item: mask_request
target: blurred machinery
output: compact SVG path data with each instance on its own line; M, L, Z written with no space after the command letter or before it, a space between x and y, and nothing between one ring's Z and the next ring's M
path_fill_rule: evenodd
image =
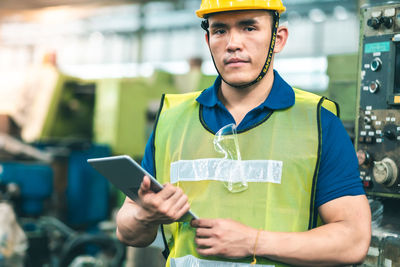
M95 95L95 82L84 80L63 74L58 68L55 59L51 60L46 59L42 64L32 66L28 69L26 77L15 103L16 107L11 115L21 130L20 136L25 142L48 141L60 140L67 141L81 140L90 141L93 135L93 118Z
M150 104L155 102L159 103L161 98L162 93L179 93L173 84L173 75L163 71L156 71L151 78L138 77L134 78L110 79L101 79L96 81L95 101L93 123L93 138L96 143L108 144L111 147L114 154L128 154L132 157L140 161L143 155L147 138L146 112Z
M342 54L338 55L330 55L327 57L328 61L327 74L329 77L329 82L327 91L321 93L316 91L317 94L321 94L338 103L340 108L340 118L344 126L352 141L354 142L355 113L357 80L357 72L358 54Z
M151 77L147 78L142 77L118 79L102 79L95 81L96 86L95 95L94 118L93 124L94 132L94 141L98 143L104 143L110 145L114 154L128 154L135 159L140 161L143 154L148 137L151 132L162 94L186 92L189 90L202 90L213 83L215 76L209 76L193 71L185 75L176 75L160 70L156 70ZM196 82L192 81L193 75L196 79Z
M389 2L381 3L372 2L361 6L361 23L359 61L359 68L357 106L357 115L355 131L355 142L361 177L366 192L369 197L372 214L372 238L367 257L362 266L400 266L400 220L398 210L400 198L400 178L399 174L400 160L400 3Z
M0 135L0 140L9 145L1 147L2 154L14 154L14 159L0 157L0 202L6 202L12 205L18 217L18 221L25 233L28 241L28 247L25 259L26 266L69 266L73 260L77 264L71 266L84 266L84 263L93 263L89 266L120 266L125 254L125 246L118 242L113 235L114 229L110 235L105 235L98 223L108 220L110 216L110 198L109 185L106 179L94 171L86 162L86 158L110 156L110 147L84 143L65 146L45 144L30 146L10 137L2 138L6 135ZM7 266L7 257L0 252L2 259L1 266ZM99 253L104 254L105 258L100 261L93 256Z
M102 266L117 267L122 266L125 256L125 246L114 237L105 233L83 233L74 230L56 218L44 216L35 221L29 220L23 220L24 229L28 236L30 244L25 266L30 267L42 266L63 267L71 266L75 267L82 266L89 266L98 267Z
M114 235L115 226L109 226L111 234L105 235L100 223L109 220L114 204L108 181L92 169L86 162L87 158L111 156L111 147L107 144L93 143L93 129L96 82L87 81L64 75L51 63L33 68L19 99L17 113L1 117L0 126L0 201L6 201L12 205L17 215L17 219L25 233L28 241L28 247L25 260L26 266L87 266L120 266L125 257L125 246L118 242ZM3 260L0 265L7 263L7 255L0 252L0 256Z
M31 266L67 266L62 262L74 262L73 266L81 266L92 261L92 266L120 266L122 244L101 235L100 223L112 219L112 211L124 201L124 195L112 188L106 179L93 170L86 162L88 158L109 156L113 154L128 154L138 160L142 157L147 139L151 132L162 93L177 93L184 90L204 89L202 82L207 81L211 84L215 77L196 72L196 82L191 82L195 88L186 87L191 75L174 76L170 73L158 70L149 78L140 77L113 79L83 80L63 74L54 62L45 61L42 65L33 67L18 100L16 113L9 116L0 116L0 177L0 190L4 191L0 196L0 201L5 198L12 203L22 227L27 235L29 245L27 256ZM158 248L133 250L134 260L140 267L142 262L149 262L147 255L155 252L160 257L153 257L155 266L164 260ZM114 255L110 261L118 264L104 265L96 259L97 252ZM115 234L115 223L110 227L111 237ZM95 249L89 249L89 254L85 255L87 249L94 245ZM83 233L85 238L77 238Z
M366 190L369 195L396 198L400 198L400 181L399 177L400 155L400 4L390 4L388 5L370 6L362 9L362 46L360 50L361 65L359 99L358 122L356 133L356 140L361 176Z

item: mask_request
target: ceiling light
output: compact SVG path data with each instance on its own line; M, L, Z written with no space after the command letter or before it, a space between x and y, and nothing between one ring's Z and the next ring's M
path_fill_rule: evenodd
M335 6L333 13L335 18L338 20L347 20L349 17L348 11L343 6L339 5L337 6Z
M316 23L320 23L326 20L326 15L322 10L318 8L314 8L309 11L309 16L310 20Z

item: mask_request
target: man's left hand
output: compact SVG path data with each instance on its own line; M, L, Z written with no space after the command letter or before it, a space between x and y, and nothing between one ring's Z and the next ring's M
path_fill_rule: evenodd
M230 219L198 219L191 222L192 227L197 228L196 231L195 243L197 244L197 251L200 255L207 256L218 256L226 258L240 258L252 255L257 233L258 230L247 226Z

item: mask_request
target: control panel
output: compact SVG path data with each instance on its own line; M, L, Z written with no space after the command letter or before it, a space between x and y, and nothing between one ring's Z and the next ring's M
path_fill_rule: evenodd
M400 91L400 3L376 6L363 7L361 11L361 32L360 53L361 67L359 79L358 109L355 138L361 178L367 194L385 197L400 198Z

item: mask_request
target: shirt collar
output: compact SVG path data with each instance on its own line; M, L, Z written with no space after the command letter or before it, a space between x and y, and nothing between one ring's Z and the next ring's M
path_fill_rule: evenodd
M259 107L265 107L272 110L276 110L285 109L290 107L294 105L295 99L295 95L292 87L282 79L278 72L274 70L274 80L273 85L269 94L267 98ZM218 104L218 103L222 104L218 98L218 92L221 82L221 78L219 75L212 86L204 90L196 100L201 104L208 107L212 107Z

